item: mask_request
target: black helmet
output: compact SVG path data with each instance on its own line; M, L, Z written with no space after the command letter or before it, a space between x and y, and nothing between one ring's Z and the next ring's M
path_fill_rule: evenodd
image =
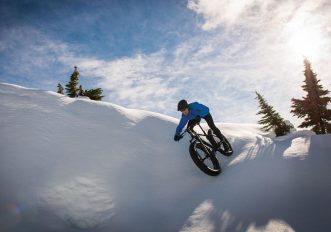
M182 99L184 100L180 100L178 103L178 105L177 110L180 111L184 110L184 109L188 108L188 104L186 100Z

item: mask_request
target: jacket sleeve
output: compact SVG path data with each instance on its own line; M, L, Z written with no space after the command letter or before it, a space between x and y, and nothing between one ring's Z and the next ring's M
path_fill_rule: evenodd
M176 129L176 135L180 135L180 134L187 123L188 121L188 117L182 117L179 123L179 124Z

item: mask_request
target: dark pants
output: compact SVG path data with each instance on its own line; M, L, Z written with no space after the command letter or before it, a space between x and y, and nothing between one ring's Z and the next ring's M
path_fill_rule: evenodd
M222 141L222 136L220 131L216 126L214 123L213 119L210 113L209 113L204 117L203 117L206 121L208 125L217 137L221 139ZM200 122L201 119L200 118L198 119L190 120L187 127L189 128L193 128L196 124Z

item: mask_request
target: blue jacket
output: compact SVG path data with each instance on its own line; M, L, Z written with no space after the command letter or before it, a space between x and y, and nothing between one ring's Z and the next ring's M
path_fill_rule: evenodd
M197 102L193 102L195 103L191 103L188 105L189 111L189 113L186 117L183 113L179 124L176 129L176 135L180 135L184 127L185 127L189 120L193 120L194 119L198 116L202 118L209 114L209 108L206 106Z

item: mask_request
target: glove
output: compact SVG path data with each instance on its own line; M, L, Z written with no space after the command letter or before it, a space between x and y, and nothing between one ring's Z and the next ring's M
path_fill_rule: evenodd
M174 137L174 141L178 141L184 137L180 135L175 135Z

